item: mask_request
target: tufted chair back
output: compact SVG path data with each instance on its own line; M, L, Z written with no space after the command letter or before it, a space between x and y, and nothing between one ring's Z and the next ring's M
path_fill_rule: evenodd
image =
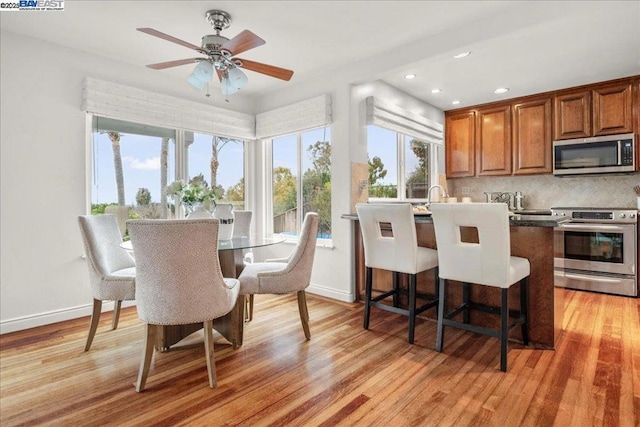
M129 270L131 276L135 276L135 261L126 250L119 246L122 240L116 217L112 215L85 215L78 217L79 224L85 248L88 264L91 288L94 298L100 300L130 300L134 298L134 287L132 277L126 278L129 283L118 283L117 277L113 273ZM114 283L110 286L105 286L105 282L111 279Z
M253 212L246 210L234 210L234 224L233 237L250 237L250 230Z
M225 280L222 274L218 254L218 237L219 219L173 220L131 220L127 223L137 264L136 289L136 297L139 318L146 323L157 325L175 325L201 322L223 316L235 306L239 288L235 280Z

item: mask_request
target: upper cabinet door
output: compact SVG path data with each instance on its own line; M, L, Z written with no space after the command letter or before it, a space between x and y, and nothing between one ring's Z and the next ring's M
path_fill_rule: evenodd
M551 101L551 97L538 100L534 100L520 103L513 105L513 175L552 173Z
M556 96L554 99L555 114L554 127L554 140L588 137L592 135L591 122L591 91L586 90L578 92Z
M445 151L446 159L446 174L448 178L459 177L469 177L474 176L475 172L474 156L475 152L475 111L471 111L452 115L446 117Z
M476 143L478 176L493 175L510 175L512 158L511 145L511 109L510 105L478 110L477 123L477 138Z
M593 132L594 136L633 132L633 121L632 108L633 104L632 93L632 85L629 83L601 88L593 90Z

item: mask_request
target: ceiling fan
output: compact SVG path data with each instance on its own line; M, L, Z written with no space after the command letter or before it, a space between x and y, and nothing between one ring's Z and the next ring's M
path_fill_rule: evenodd
M275 66L239 58L234 56L246 51L262 45L266 43L263 39L248 30L243 31L231 39L220 35L221 31L229 27L232 17L226 12L219 10L210 10L205 15L206 19L214 28L216 35L203 35L200 47L151 28L137 28L138 31L175 43L194 50L205 56L171 61L147 65L147 67L157 70L194 63L198 63L193 72L187 79L190 84L200 90L204 89L212 78L214 69L220 81L222 93L227 96L235 93L247 83L247 78L240 68L256 72L287 81L291 79L293 71Z

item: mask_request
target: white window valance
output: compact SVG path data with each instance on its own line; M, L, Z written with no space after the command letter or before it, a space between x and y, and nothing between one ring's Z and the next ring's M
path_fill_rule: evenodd
M370 96L365 99L366 125L374 125L391 130L423 140L430 143L443 144L443 131L444 127L442 124L419 115L408 111L403 108L386 102L376 97Z
M87 112L108 117L161 126L195 131L210 134L248 140L256 139L255 134L255 116L195 102L179 98L130 87L93 78L87 77L84 82L83 93L83 110Z
M330 95L326 94L256 115L256 137L260 139L283 135L329 125L332 123L332 116L331 99Z

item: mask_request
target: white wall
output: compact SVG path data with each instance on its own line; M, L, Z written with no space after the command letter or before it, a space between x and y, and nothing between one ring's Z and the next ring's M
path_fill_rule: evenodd
M284 90L266 95L257 100L234 94L230 105L215 95L205 99L181 80L163 74L3 31L1 37L0 87L1 93L1 198L0 333L8 332L90 314L90 296L86 263L81 257L83 250L76 217L86 213L86 154L87 144L86 115L80 110L83 79L87 76L248 113L259 113L325 93L331 94L333 103L332 148L332 204L333 248L317 248L310 292L345 301L354 300L351 243L352 223L339 217L350 210L351 161L366 161L366 143L358 110L363 97L374 95L441 122L443 114L432 107L375 80L375 74L384 71L377 61L362 62L341 70L335 70L307 83L290 85ZM258 177L263 171L264 147L256 142L249 156ZM285 243L256 253L257 259L288 254L293 247ZM251 207L257 214L264 207L264 198L259 194L252 194L249 201ZM251 184L260 184L257 177Z
M148 69L141 68L2 31L1 35L0 88L1 197L0 210L1 261L0 270L0 333L90 314L89 305L92 299L89 289L86 262L80 257L84 253L76 217L86 213L86 136L85 115L81 110L83 79L88 76L244 112L253 114L253 100L235 94L229 105L220 97L205 98L182 81Z
M332 130L332 232L333 248L317 247L309 292L349 302L355 300L355 287L352 246L353 221L340 218L342 214L351 213L351 162L367 162L366 129L362 114L363 100L368 96L375 96L415 113L444 124L444 113L436 108L406 94L378 80L374 80L369 83L355 83L357 75L360 80L371 72L367 64L355 64L347 69L334 71L307 83L294 85L261 98L255 107L257 113L280 107L325 93L331 94L333 119ZM277 245L258 252L258 257L277 257L285 255L292 249L286 245ZM256 201L257 212L261 211L260 201Z

